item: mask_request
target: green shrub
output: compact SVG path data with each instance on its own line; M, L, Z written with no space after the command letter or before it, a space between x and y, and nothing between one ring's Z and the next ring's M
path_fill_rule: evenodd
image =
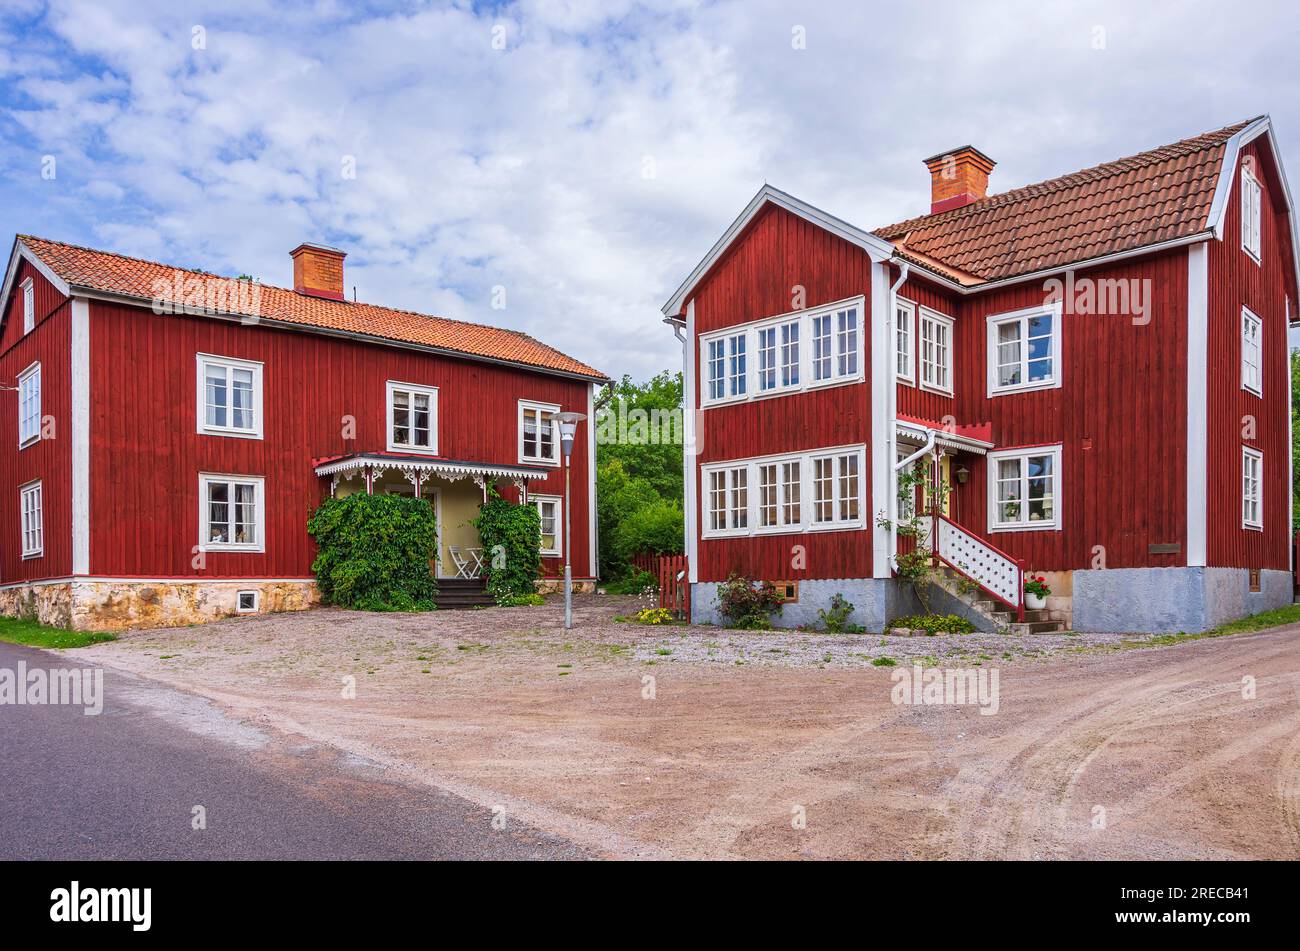
M782 611L782 603L774 586L769 582L754 582L734 572L723 584L719 585L716 596L720 614L726 619L728 627L753 630L771 629L771 615Z
M823 609L818 609L818 615L827 633L862 633L864 629L859 625L850 623L849 619L853 613L854 605L846 600L842 594L837 593L833 596L829 610Z
M536 592L535 582L540 572L541 524L537 508L532 505L518 505L505 500L493 490L473 523L478 531L484 555L484 573L487 593L500 604L507 599Z
M508 596L502 600L498 602L500 606L510 607L525 606L541 606L545 604L545 598L539 593L533 592L524 594Z
M640 553L667 554L681 554L684 550L684 516L679 503L656 499L626 514L612 532L612 541L615 559L622 563L629 563L633 556Z
M633 572L622 579L612 582L605 586L606 594L641 594L647 589L658 589L658 579L650 572L642 570L633 570Z
M954 614L943 615L929 614L896 618L888 623L887 629L901 628L912 629L923 629L929 636L941 633L954 634L966 634L976 631L975 625L966 618Z
M433 610L438 590L430 566L436 547L435 511L428 501L393 495L355 493L346 497L326 499L308 521L308 530L319 546L319 552L312 564L324 601L346 607L374 611L404 611Z

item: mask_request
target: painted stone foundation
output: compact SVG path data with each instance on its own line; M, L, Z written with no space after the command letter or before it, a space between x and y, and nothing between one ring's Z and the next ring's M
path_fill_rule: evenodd
M798 601L785 603L781 612L772 618L773 626L783 628L820 627L822 623L817 611L828 609L835 594L840 594L855 607L848 621L874 633L882 632L889 618L916 613L920 609L910 588L893 579L805 579L799 581ZM693 624L710 623L721 626L724 622L717 610L717 590L720 584L713 582L696 582L690 586Z
M1237 618L1291 604L1293 580L1289 571L1261 570L1260 592L1250 592L1248 569L1195 567L1086 570L1073 571L1073 629L1085 632L1151 632L1156 633L1201 632Z
M542 577L535 582L537 592L541 594L563 593L563 578ZM574 592L591 593L596 590L596 581L591 579L573 579L572 584Z
M236 615L238 591L258 591L258 611L243 614L262 614L306 609L319 601L315 582L303 581L264 582L169 582L79 581L19 586L0 591L0 613L9 616L33 618L41 623L80 630L116 631L130 628L181 626L202 623Z

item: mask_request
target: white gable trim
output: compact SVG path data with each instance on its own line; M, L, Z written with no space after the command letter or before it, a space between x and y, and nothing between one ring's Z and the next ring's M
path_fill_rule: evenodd
M1281 183L1291 241L1296 281L1300 286L1300 236L1297 232L1297 223L1293 198L1282 161L1282 154L1273 129L1270 116L1265 115L1233 135L1226 143L1220 172L1206 226L1214 235L1216 239L1222 240L1225 218L1242 148L1260 136L1267 136L1278 179Z
M892 244L769 185L764 185L664 306L661 312L666 316L675 317L680 315L686 300L701 279L726 252L745 228L768 203L774 204L867 251L873 263L880 263L889 259L895 251Z
M64 296L71 297L71 290L68 284L56 274L27 247L20 239L16 239L7 268L3 285L0 291L0 316L6 312L20 262L25 259Z

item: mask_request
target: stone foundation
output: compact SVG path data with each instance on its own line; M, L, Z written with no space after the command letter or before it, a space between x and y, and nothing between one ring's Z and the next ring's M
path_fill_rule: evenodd
M1073 572L1073 627L1082 632L1110 632L1199 633L1240 617L1292 604L1293 579L1289 571L1262 570L1259 592L1250 592L1248 569L1210 567L1080 570Z
M541 594L563 593L563 578L542 577L535 582L537 592ZM596 581L591 579L578 580L574 578L572 585L574 592L593 593L596 589Z
M848 622L862 626L867 632L880 633L891 618L918 613L921 609L910 586L891 579L850 578L846 579L801 579L798 583L798 600L785 603L780 613L772 617L773 626L783 628L809 627L819 629L822 625L818 612L829 609L834 595L839 593L855 607ZM719 584L715 582L697 582L690 585L693 624L710 623L721 626L724 622L718 612L716 596Z
M43 624L81 630L117 631L130 628L187 626L243 614L262 614L305 609L320 601L314 581L249 582L245 581L77 581L17 586L0 590L0 615L33 618ZM256 591L259 597L256 611L238 612L238 592Z

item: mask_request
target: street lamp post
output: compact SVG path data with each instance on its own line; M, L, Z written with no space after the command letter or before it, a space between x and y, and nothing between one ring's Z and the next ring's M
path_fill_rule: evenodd
M577 423L587 418L584 414L573 412L561 412L554 417L559 424L561 432L561 444L564 457L565 481L564 510L564 593L565 603L564 626L567 631L572 625L572 586L570 553L571 549L570 514L570 463Z

